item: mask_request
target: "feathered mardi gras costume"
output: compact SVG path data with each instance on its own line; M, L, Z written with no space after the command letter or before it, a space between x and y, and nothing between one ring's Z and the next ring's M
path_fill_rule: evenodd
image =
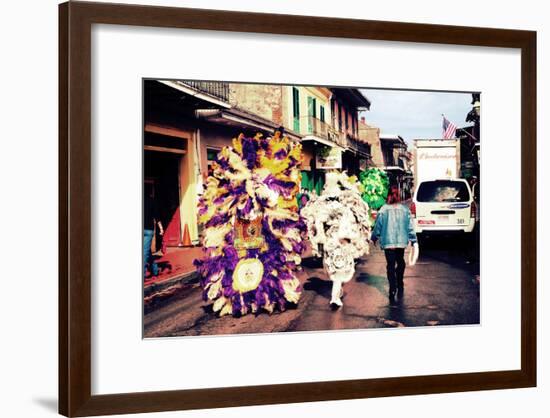
M378 168L371 168L360 173L359 179L363 189L362 196L363 200L368 204L371 209L377 210L385 204L389 188L389 180L387 174L382 170Z
M233 147L223 147L213 168L213 175L208 178L205 192L199 203L199 223L204 225L203 243L206 255L202 261L194 261L200 274L204 300L213 301L213 310L221 316L228 314L241 315L252 312L284 310L288 302L297 304L302 290L295 273L301 261L300 255L304 248L302 236L305 232L305 225L299 216L296 197L301 179L299 167L301 160L301 145L277 134L267 139L258 134L253 138L247 138L241 135L233 140Z
M301 211L308 228L308 233L314 255L323 256L323 263L328 275L333 282L331 304L342 306L343 283L351 280L355 271L354 259L369 253L368 239L370 238L370 230L369 207L361 198L361 187L354 177L349 177L344 173L332 172L326 174L326 184L321 195L313 198Z

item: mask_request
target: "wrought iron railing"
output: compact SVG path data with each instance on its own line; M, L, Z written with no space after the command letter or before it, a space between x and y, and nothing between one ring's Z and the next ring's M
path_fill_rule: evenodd
M345 133L339 131L334 128L331 127L329 135L331 140L341 147L346 148L348 145L348 139Z
M371 153L371 145L351 135L347 134L346 137L347 143L347 147L357 151L360 151L361 153L370 155Z
M201 92L206 93L217 98L227 102L229 101L229 83L221 82L213 82L193 81L189 81L181 81L181 83Z
M325 139L329 139L329 133L330 125L323 121L313 116L304 116L301 118L303 121L301 127L303 129L305 128L307 133Z
M326 122L312 116L306 116L301 118L303 124L301 126L303 130L305 124L307 134L313 135L330 141L343 148L350 148L362 152L366 154L370 154L370 145L363 142L353 135L339 131Z

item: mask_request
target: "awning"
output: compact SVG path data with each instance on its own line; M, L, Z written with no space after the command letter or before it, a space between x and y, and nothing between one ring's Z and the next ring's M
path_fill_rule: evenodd
M341 147L335 143L327 139L312 135L307 135L302 138L302 142L309 142L307 141L315 142L328 146L332 148L337 148L343 151L345 149Z
M196 109L196 115L198 118L222 125L227 125L240 128L245 128L262 131L262 132L271 134L277 129L281 127L278 124L253 114L235 109ZM292 139L299 140L300 136L293 132L285 129L285 135Z
M369 99L363 95L359 89L349 88L332 88L331 90L337 95L353 106L358 110L370 110L371 103Z
M386 166L381 168L386 171L399 171L405 173L405 172L404 168L397 166Z
M382 141L396 145L397 144L399 144L403 146L406 146L404 140L401 136L397 135L389 135L385 134L387 135L380 135L380 141Z
M346 151L351 152L357 155L362 158L371 159L372 157L372 155L366 152L353 148L348 147L347 149L346 147Z

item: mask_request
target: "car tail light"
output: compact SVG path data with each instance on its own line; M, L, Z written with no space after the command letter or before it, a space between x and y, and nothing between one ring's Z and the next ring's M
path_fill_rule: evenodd
M410 211L413 217L417 216L416 215L416 206L414 202L413 201L410 205Z
M477 215L477 206L475 202L473 200L471 204L470 218L477 218L476 213Z

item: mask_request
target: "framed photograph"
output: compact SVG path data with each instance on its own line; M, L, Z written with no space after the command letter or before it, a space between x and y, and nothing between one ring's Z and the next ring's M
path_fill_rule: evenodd
M526 31L82 2L70 2L59 5L59 413L70 417L527 387L536 386L536 33Z

